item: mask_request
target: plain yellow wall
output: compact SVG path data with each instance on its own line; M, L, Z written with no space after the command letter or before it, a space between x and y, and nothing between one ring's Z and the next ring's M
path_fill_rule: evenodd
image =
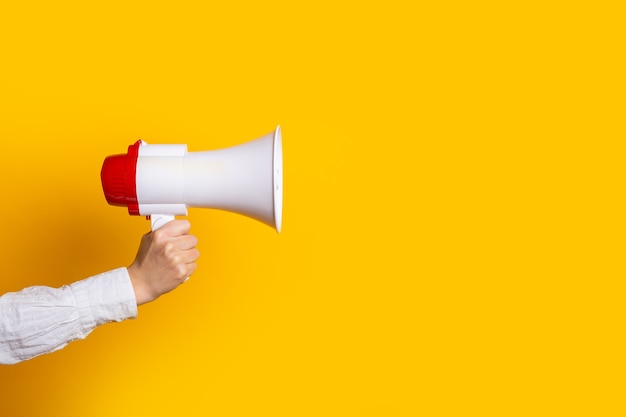
M347 2L308 2L257 2L19 2L0 6L0 94L2 275L0 293L34 285L58 286L131 262L148 222L105 203L98 175L104 156L122 152L139 138L152 143L186 143L192 152L239 144L283 126L285 189L283 234L239 215L192 208L188 217L200 242L199 270L185 286L140 309L138 320L104 326L59 352L0 369L0 416L405 416L616 415L624 413L624 117L623 12L608 2Z

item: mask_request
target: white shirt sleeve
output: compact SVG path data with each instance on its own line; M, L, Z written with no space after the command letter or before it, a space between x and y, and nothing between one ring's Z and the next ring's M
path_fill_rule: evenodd
M18 292L8 293L0 297L0 364L12 364L61 349L74 340L83 339L96 327L105 323L114 321L118 322L137 316L137 306L133 288L126 268L119 268L58 288L39 286L30 287Z

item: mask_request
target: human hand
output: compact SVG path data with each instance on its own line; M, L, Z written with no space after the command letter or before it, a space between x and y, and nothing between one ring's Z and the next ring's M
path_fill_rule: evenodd
M138 305L153 301L161 295L174 289L188 278L197 268L196 261L200 255L196 248L197 238L189 233L190 223L186 220L173 220L155 231L146 233L143 237L135 260L128 268L129 273Z

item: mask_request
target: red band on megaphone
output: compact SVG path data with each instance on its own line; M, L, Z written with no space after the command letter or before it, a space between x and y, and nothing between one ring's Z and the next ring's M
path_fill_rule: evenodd
M127 155L113 155L106 158L103 164L101 172L101 179L105 197L108 203L115 206L124 206L128 207L129 214L138 215L139 211L136 188L136 169L139 149L142 141L138 141L134 144L129 146Z

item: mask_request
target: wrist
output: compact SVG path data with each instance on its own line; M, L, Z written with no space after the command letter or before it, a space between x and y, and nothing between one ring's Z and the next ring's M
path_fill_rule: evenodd
M132 286L134 291L137 306L153 301L156 297L152 296L150 291L146 284L146 280L143 275L134 264L127 268Z

